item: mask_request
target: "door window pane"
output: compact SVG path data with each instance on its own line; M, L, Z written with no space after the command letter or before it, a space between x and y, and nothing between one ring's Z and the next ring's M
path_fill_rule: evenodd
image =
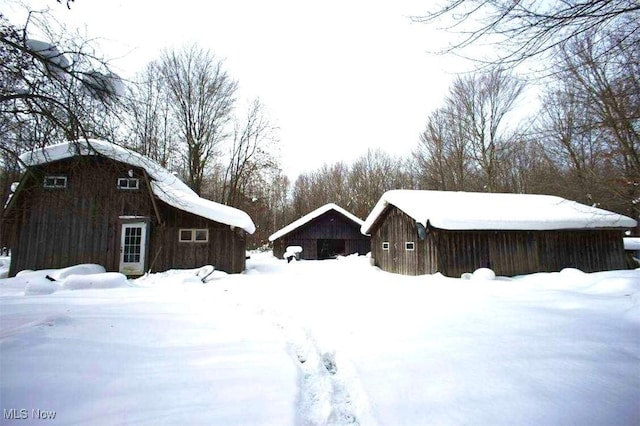
M142 246L141 248L142 227L125 227L124 247L123 250L124 250L123 261L126 263L135 263L140 262L141 252Z

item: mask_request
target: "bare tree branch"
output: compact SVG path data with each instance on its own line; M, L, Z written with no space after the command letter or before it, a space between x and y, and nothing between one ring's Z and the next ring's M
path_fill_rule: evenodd
M597 29L604 34L622 30L621 40L627 40L629 49L640 49L637 23L640 18L640 3L635 0L551 0L547 1L527 0L448 0L444 5L422 16L412 17L413 21L429 24L439 24L442 29L456 36L455 40L437 53L454 53L471 58L481 63L496 63L513 65L534 57L540 57L550 53L557 47L583 33ZM474 54L469 55L469 47L477 45L483 41L500 48L496 57L484 58Z

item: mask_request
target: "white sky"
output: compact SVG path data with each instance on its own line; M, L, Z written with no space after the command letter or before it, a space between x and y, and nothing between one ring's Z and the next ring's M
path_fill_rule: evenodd
M423 14L431 3L423 0L367 1L362 0L310 2L290 0L237 0L225 2L192 0L123 1L76 0L70 11L53 0L30 0L32 8L51 7L59 19L71 28L79 28L91 38L101 38L100 47L116 72L126 78L131 77L159 55L161 49L194 42L224 59L229 74L239 81L241 99L259 97L266 106L272 121L280 127L281 158L284 171L292 178L305 171L340 160L350 161L365 153L368 147L381 148L393 154L407 155L416 145L429 113L440 104L446 92L455 68L450 60L428 54L443 38L443 34L420 24L412 24L408 16Z

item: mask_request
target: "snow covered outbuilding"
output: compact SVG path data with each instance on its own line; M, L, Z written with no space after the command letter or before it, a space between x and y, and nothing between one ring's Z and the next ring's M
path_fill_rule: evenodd
M313 260L334 258L338 255L365 254L369 252L370 248L369 237L364 235L359 231L363 221L344 209L333 203L329 203L307 214L271 235L269 239L273 244L273 252L276 257L282 258L288 246L298 246L302 247L301 259Z
M363 233L371 236L372 254L376 265L386 271L410 275L419 275L439 272L447 276L456 277L483 267L491 268L498 275L509 276L545 271L558 271L569 266L588 272L603 270L622 269L626 267L623 243L624 231L636 226L636 221L621 215L554 196L543 195L406 190L394 190L384 193L361 227Z
M3 212L3 227L9 231L12 252L10 276L24 269L60 268L75 264L92 263L103 265L107 271L117 271L130 275L142 275L146 270L159 271L175 268L193 268L208 264L232 274L245 270L246 233L255 232L254 223L245 212L200 197L174 175L147 157L108 142L90 139L85 141L65 142L23 154L20 158L27 169Z

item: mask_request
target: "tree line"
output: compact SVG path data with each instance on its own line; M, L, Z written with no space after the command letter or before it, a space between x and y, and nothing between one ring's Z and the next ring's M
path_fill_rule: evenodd
M249 238L250 246L265 245L270 234L310 211L332 201L364 219L384 192L394 188L554 194L638 218L640 211L640 35L628 28L638 19L638 9L623 0L592 9L569 9L572 2L548 3L548 10L522 9L526 2L488 2L481 6L494 8L474 37L449 49L465 48L487 34L509 33L519 18L525 23L554 13L570 24L572 11L581 24L593 13L593 25L545 30L543 45L522 41L520 45L537 49L509 51L501 58L480 63L476 71L456 76L440 106L425 117L425 126L416 136L415 150L404 156L396 156L379 149L369 149L352 163L336 162L301 174L292 181L280 169L278 130L260 99L237 100L238 82L229 74L222 59L196 44L162 52L129 82L122 82L82 36L67 30L45 13L32 11L24 25L17 25L0 16L0 149L2 157L1 184L5 200L11 183L19 178L18 154L67 139L103 138L144 154L180 176L194 191L206 198L247 211L257 224L257 233ZM518 74L513 66L530 56L545 55L544 70L532 76ZM469 14L478 9L477 0L452 0L451 6L416 20L429 23L465 5ZM540 100L539 106L527 105L526 93L534 88ZM31 28L36 26L47 41L29 39ZM533 25L533 39L543 37ZM527 27L521 25L518 36L525 36ZM597 13L607 10L607 20Z

